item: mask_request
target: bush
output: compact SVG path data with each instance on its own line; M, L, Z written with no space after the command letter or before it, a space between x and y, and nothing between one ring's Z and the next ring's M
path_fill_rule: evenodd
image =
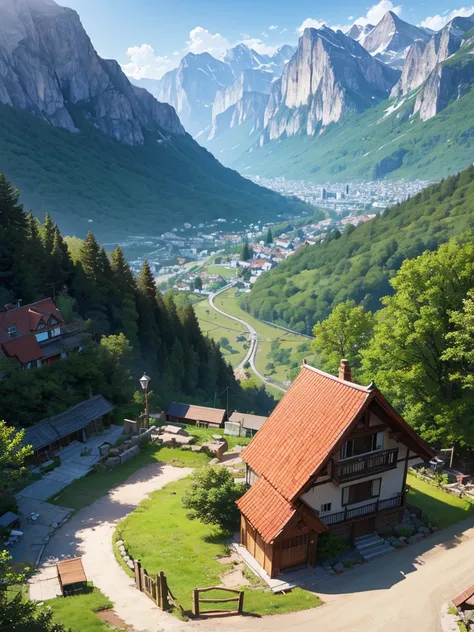
M338 537L329 533L325 533L319 536L317 555L320 561L324 561L342 555L350 547Z
M206 524L217 524L227 530L237 528L239 521L239 512L235 502L244 494L246 488L245 484L241 483L236 484L232 475L225 467L208 467L194 473L192 485L183 497L183 508L190 510L188 517L192 519L197 519Z
M400 536L408 538L412 536L415 532L415 528L408 526L404 527L402 527L396 530L396 535L400 537Z
M437 471L434 475L434 482L438 487L442 487L447 484L448 484L449 478L448 480L448 476L446 473Z

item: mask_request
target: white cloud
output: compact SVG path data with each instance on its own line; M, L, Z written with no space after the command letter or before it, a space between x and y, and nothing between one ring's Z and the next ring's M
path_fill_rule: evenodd
M278 25L270 25L268 28L268 30L272 31L278 29Z
M283 28L280 32L280 34L283 34L287 32L288 30L288 28Z
M375 4L369 8L365 17L360 17L355 20L355 23L362 25L370 24L377 25L387 12L391 11L397 15L401 15L402 9L400 5L396 6L389 0L381 0L376 4Z
M302 35L305 29L308 28L320 29L325 25L332 29L334 31L340 30L344 32L350 29L350 25L342 25L338 24L334 25L330 24L328 21L311 18L306 18L301 25L297 28L297 32Z
M456 9L446 14L446 12L442 15L436 14L438 15L429 16L422 21L419 26L425 27L437 31L441 29L450 21L457 16L468 17L474 13L474 6L469 6Z
M268 38L268 34L263 31L259 34L262 36L266 38Z
M134 46L127 49L126 54L130 61L122 66L124 73L128 76L137 79L147 78L152 79L160 79L169 70L174 66L168 56L157 56L152 46L148 44L143 44L140 46Z
M306 28L311 28L318 29L322 27L327 22L324 20L320 20L313 18L306 18L302 23L297 29L298 34L303 34L303 33Z
M351 21L355 19L355 16L348 16L348 21Z
M246 45L250 48L254 49L258 53L264 55L272 55L278 50L278 46L274 45L269 45L264 42L258 38L248 38L238 42Z
M219 59L222 59L225 53L231 46L229 41L218 33L211 33L206 29L200 26L198 26L190 31L189 38L185 51L186 52L191 52L196 54L206 52Z

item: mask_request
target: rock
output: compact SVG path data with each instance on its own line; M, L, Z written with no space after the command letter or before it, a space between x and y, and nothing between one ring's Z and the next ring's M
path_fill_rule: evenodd
M470 624L470 625L474 624L474 610L465 610L463 613L463 619L466 624Z
M51 523L51 527L54 529L58 528L59 527L59 523L55 521L56 522Z
M413 544L419 541L424 538L424 534L420 533L415 533L415 534L408 538L408 544Z
M425 534L423 535L427 535L431 532L429 528L424 526L420 526L419 528L418 526L418 533Z
M108 456L111 457L115 457L120 455L120 451L119 448L111 448L109 451Z
M45 536L43 539L43 543L48 543L50 541L50 537L49 536Z
M116 457L110 457L104 461L104 466L108 469L113 469L119 465L120 463L120 457L118 456Z
M434 533L438 531L439 531L439 527L433 525L431 528L431 531Z
M117 547L120 548L120 546L124 545L124 541L122 540L117 540L116 543Z
M134 570L134 563L130 558L126 563L128 567L132 570Z
M343 573L345 570L344 564L340 562L335 564L334 564L332 568L337 573Z
M118 547L121 554L124 555L126 554L126 549L124 545L123 544Z

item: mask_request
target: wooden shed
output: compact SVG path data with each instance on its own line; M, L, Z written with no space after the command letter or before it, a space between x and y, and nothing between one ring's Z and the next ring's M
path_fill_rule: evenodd
M240 541L270 577L274 578L284 571L308 565L315 567L319 534L327 530L326 525L302 503L294 505L285 501L264 478L260 478L238 502L241 515Z
M63 595L66 596L82 591L87 587L87 580L82 563L81 558L74 558L74 559L62 561L56 564L57 573L60 587Z

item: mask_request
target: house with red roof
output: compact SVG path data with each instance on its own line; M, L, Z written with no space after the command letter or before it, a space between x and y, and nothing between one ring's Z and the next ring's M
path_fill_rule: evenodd
M246 478L249 489L237 503L241 514L240 540L243 545L272 579L284 571L307 565L314 566L318 558L318 535L329 531L350 542L379 528L397 524L402 520L406 502L406 479L408 466L432 459L434 452L399 415L373 383L366 387L353 383L349 363L342 359L338 378L305 364L293 384L242 454L246 467Z
M81 323L65 324L63 316L51 298L47 298L24 306L11 304L5 305L5 311L0 312L0 348L6 358L15 358L25 369L50 363L67 355L72 350L81 348L83 334L79 332L82 328Z

